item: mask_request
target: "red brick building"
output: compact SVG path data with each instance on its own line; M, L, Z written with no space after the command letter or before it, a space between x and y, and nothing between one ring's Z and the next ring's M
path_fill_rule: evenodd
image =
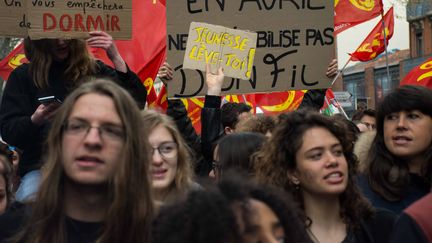
M372 61L363 63L359 63L353 66L346 68L341 79L336 82L334 86L334 90L339 91L349 91L353 96L353 106L344 108L349 115L352 115L356 108L356 104L363 102L367 103L368 108L375 108L377 104L388 92L399 86L400 80L414 67L419 65L432 55L432 0L412 0L407 3L407 21L409 22L410 44L410 49L406 50L391 50L388 57L390 80L387 75L386 60L384 54Z

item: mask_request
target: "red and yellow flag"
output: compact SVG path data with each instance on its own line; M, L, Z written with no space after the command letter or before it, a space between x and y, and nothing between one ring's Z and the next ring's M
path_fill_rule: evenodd
M420 65L412 69L404 78L401 82L400 85L417 85L424 86L430 88L432 88L432 58L430 58Z
M15 68L24 63L28 62L28 61L24 53L24 50L23 43L20 43L16 48L3 59L0 62L0 76L3 80L7 80L10 74Z
M341 32L345 30L358 24L362 23L375 17L379 15L383 12L383 7L382 0L335 0L335 6L334 13L335 11L334 20L334 34L336 35Z
M268 94L255 94L255 101L257 106L262 110L265 115L275 115L286 112L292 111L297 109L302 101L305 91L297 90L299 91L291 91L279 92Z
M383 25L381 20L369 34L366 38L357 49L354 53L350 54L351 58L349 59L352 61L363 61L361 62L369 61L377 57L381 52L385 51L384 36L384 32L386 36L386 41L387 45L393 34L394 28L394 24L393 7L388 10L388 11L383 18L385 26L385 32L383 29Z

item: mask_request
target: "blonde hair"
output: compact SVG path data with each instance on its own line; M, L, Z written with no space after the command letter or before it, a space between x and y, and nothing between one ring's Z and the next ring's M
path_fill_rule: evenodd
M169 116L160 113L154 110L146 110L141 112L143 120L146 125L146 130L145 137L147 138L151 131L155 129L157 126L161 125L167 129L172 136L174 140L178 146L177 167L177 171L175 177L174 183L172 186L172 190L167 198L168 199L186 194L190 189L192 184L193 178L193 173L190 153L190 149L189 149L177 128L173 120Z

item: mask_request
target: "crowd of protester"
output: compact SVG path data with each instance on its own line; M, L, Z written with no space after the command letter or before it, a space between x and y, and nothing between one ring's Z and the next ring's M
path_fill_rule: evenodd
M30 63L22 65L12 72L4 90L0 108L0 132L4 142L0 144L0 242L67 243L158 242L226 243L244 242L249 243L298 242L331 243L432 242L432 89L415 86L403 86L391 91L375 109L360 110L350 119L342 115L329 117L318 112L324 101L325 90L307 91L298 110L275 116L255 116L251 107L243 103L222 102L223 69L211 70L207 65L205 102L201 114L201 135L196 134L182 101L169 98L166 112L145 108L146 91L136 74L131 71L120 55L111 37L103 32L91 32L88 40L25 40L25 51ZM104 48L113 63L113 68L95 60L87 51L87 46ZM173 81L173 69L165 62L157 73L167 86ZM326 75L330 78L337 74L337 62L331 60ZM53 95L60 101L41 104L37 98Z

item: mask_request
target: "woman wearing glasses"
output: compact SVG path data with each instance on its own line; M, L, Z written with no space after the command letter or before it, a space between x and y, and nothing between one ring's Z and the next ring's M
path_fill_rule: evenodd
M189 151L175 124L170 117L152 110L147 110L142 112L142 116L147 128L148 137L151 148L151 163L150 168L155 205L159 205L172 202L180 197L185 196L191 189L200 187L192 181L193 173Z

